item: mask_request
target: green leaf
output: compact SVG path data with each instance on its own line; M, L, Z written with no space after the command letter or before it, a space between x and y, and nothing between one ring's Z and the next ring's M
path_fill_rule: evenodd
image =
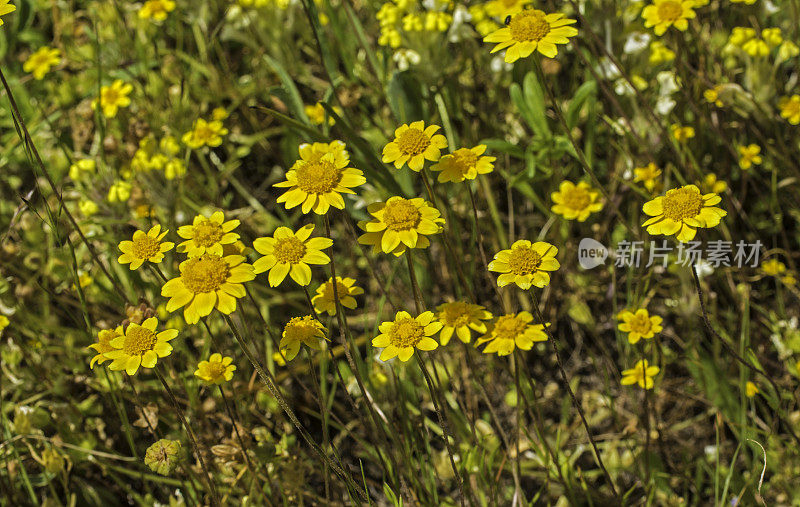
M569 105L566 114L566 121L567 127L571 130L576 126L578 118L583 107L590 98L595 99L597 88L596 82L592 80L584 83L579 87Z
M272 70L277 74L283 89L288 97L288 105L294 117L306 122L308 122L308 118L305 113L304 109L304 105L300 95L292 79L283 67L276 60L265 54L263 57Z

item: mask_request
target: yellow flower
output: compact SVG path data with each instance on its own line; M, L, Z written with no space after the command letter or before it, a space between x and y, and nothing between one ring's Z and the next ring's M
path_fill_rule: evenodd
M789 285L792 286L797 284L797 279L794 275L790 273L780 278L781 282L785 284L785 285Z
M504 19L508 16L515 15L524 9L526 5L532 3L532 0L491 0L482 5L489 16L497 18Z
M760 392L756 384L750 381L746 381L746 395L749 399L750 398L754 397L756 394Z
M752 57L764 57L768 56L770 51L769 47L765 41L761 39L754 38L749 40L742 45L742 50Z
M206 253L213 254L219 256L223 255L223 249L224 245L232 244L239 240L239 234L232 232L241 223L237 219L225 221L223 211L215 211L209 218L198 214L194 219L192 225L186 225L179 227L177 232L180 237L186 240L179 244L177 250L181 252L186 252L188 257L198 257Z
M717 106L718 107L722 107L724 104L722 100L720 100L720 95L723 90L723 85L716 85L711 88L706 90L703 94L706 101Z
M422 31L423 27L423 22L421 17L417 14L413 13L410 13L403 17L402 22L404 31L409 32L418 31Z
M0 25L1 27L4 23L2 16L10 13L15 11L16 7L12 4L9 3L9 0L0 0Z
M734 27L728 39L728 43L734 46L741 47L748 41L752 39L756 36L755 30L749 27Z
M277 198L277 203L285 203L286 208L290 209L302 204L301 210L305 214L313 210L315 214L324 215L331 206L343 210L345 206L341 193L356 193L351 189L365 183L366 179L360 170L348 166L350 162L349 155L342 141L334 141L328 144L324 143L302 144L299 148L300 157L286 174L286 181L275 184L276 187L290 187L287 191Z
M643 182L644 187L649 191L653 191L658 182L657 179L662 175L662 170L656 166L656 164L651 162L647 166L634 168L634 182Z
M231 380L233 376L233 372L237 369L235 365L231 364L233 360L231 357L223 356L218 353L213 353L207 361L200 361L194 374L201 379L208 385L214 384L219 385Z
M649 63L653 65L669 62L675 59L676 53L668 48L666 46L663 42L656 40L650 43L650 48Z
M140 367L151 368L155 367L158 358L166 357L172 352L173 348L168 342L178 336L178 331L174 329L169 329L156 333L157 321L156 317L150 317L140 325L132 322L126 328L123 335L116 336L108 342L115 349L104 353L104 358L113 360L109 367L113 371L124 370L130 375L134 375Z
M701 194L699 189L694 185L688 185L667 191L664 196L660 196L644 204L643 212L652 217L643 223L650 235L675 235L679 242L691 241L695 236L698 228L710 228L718 225L722 217L726 216L727 212L714 206L722 200L716 193Z
M383 202L374 203L368 206L367 211L374 217L369 221L361 221L357 225L367 232L358 238L359 243L373 246L373 252L392 253L397 256L402 255L407 248L426 248L431 244L427 236L442 232L444 219L440 217L440 212L422 198L406 199L398 196L394 196Z
M800 124L800 95L795 94L790 97L783 98L779 103L781 117L785 118L790 124L795 125Z
M488 320L492 318L492 314L486 310L483 306L460 301L441 304L437 308L438 312L436 316L438 320L443 326L440 335L440 342L442 346L447 345L454 333L464 343L469 343L471 340L471 330L481 333L486 333L487 329L486 324L481 320Z
M96 109L99 104L105 117L110 118L115 117L119 109L129 107L131 100L128 95L132 92L133 86L118 79L113 82L110 86L105 86L101 87L99 102L96 98L92 103L92 108Z
M764 273L769 276L774 276L776 277L785 273L787 269L784 263L774 258L766 261L762 263L761 268Z
M544 330L543 324L532 325L533 317L529 312L524 311L516 314L508 314L498 317L495 322L490 323L485 334L478 339L476 345L481 345L490 342L483 352L488 354L493 353L503 356L511 354L516 347L525 350L530 350L535 342L542 342L547 340L547 335Z
M254 262L253 266L256 274L269 271L268 280L270 287L277 287L285 278L289 274L294 281L303 287L311 282L311 270L308 264L324 265L330 263L330 257L321 251L330 247L333 243L331 239L320 237L310 238L315 226L310 224L299 229L296 233L287 227L278 227L272 237L257 238L253 244L254 249L263 256Z
M169 160L164 167L164 174L166 179L170 180L181 177L186 173L186 167L184 163L181 159L174 158Z
M70 165L69 172L69 176L72 180L77 181L81 180L83 176L95 172L96 168L96 162L92 159L79 159L74 163Z
M4 329L10 324L10 320L4 315L0 315L0 335Z
M136 270L146 261L154 263L160 263L164 257L164 253L170 250L174 247L174 243L170 242L161 242L168 230L161 232L161 226L157 224L146 233L144 231L138 230L133 234L132 241L126 240L119 243L118 247L122 254L118 259L119 264L130 264L130 270Z
M555 257L559 250L553 245L546 242L541 242L532 243L527 240L518 240L508 249L498 252L488 266L488 270L502 273L497 280L498 286L505 286L514 282L521 289L526 290L533 286L541 288L549 284L551 278L547 272L559 269L560 265Z
M425 13L424 24L424 30L432 32L443 32L447 31L452 21L452 15L446 12L440 11L428 11Z
M322 348L320 340L327 339L325 335L326 329L320 322L311 316L306 316L302 317L294 317L288 322L284 328L279 346L287 362L294 359L300 350L300 345L303 344L315 350L322 350Z
M662 36L671 25L683 32L688 29L688 19L696 18L696 14L693 8L695 4L694 0L654 0L653 4L646 6L642 12L642 16L645 20L645 28L654 27L655 35Z
M755 3L757 1L755 0L729 0L733 3L743 3L747 5L751 5Z
M474 180L478 174L487 174L492 172L494 168L493 163L497 157L482 156L486 149L486 145L479 145L473 148L461 148L449 154L442 156L439 161L431 167L431 171L441 171L438 177L438 182L461 182L465 180Z
M800 47L796 44L789 40L785 40L780 46L778 50L777 57L777 61L780 62L786 61L800 54Z
M507 48L504 59L506 63L512 63L521 58L529 57L535 50L549 58L557 56L557 49L556 44L565 44L569 42L568 38L577 35L578 31L574 27L566 26L575 23L574 19L564 18L563 14L559 13L547 14L541 10L533 9L526 9L512 16L507 25L484 37L483 41L499 43L491 50L491 54Z
M89 273L84 272L79 273L78 280L80 288L85 288L92 284L94 280L92 276ZM72 287L73 289L77 289L76 285L73 282Z
M212 110L211 115L212 120L221 121L227 119L229 115L228 111L223 107L217 107Z
M172 0L147 0L142 6L138 12L138 17L141 19L151 19L155 21L162 21L166 19L168 14L175 9L175 2Z
M285 366L286 362L285 358L284 360L284 355L279 351L277 351L272 353L272 358L276 365L281 366Z
M313 105L304 105L304 111L310 122L314 125L321 125L325 123L326 111L321 103L318 102ZM333 126L336 120L332 117L328 117L327 122L329 126ZM341 108L334 106L333 109L338 115L342 114Z
M98 353L90 360L90 369L94 367L95 363L100 364L111 359L105 356L106 353L117 349L109 343L118 336L125 336L122 330L122 326L118 326L114 329L108 329L100 330L98 334L98 341L88 346L93 349Z
M78 202L78 208L83 215L88 218L92 216L98 212L99 206L93 201L85 199Z
M684 142L690 139L695 137L695 129L690 126L682 126L676 123L671 125L670 129L672 134L676 141L680 142Z
M399 31L393 28L387 27L382 27L381 34L378 40L378 44L382 46L388 46L392 48L398 48L401 44L401 35Z
M436 133L440 127L436 125L431 125L426 128L423 121L417 121L410 124L403 124L395 130L395 139L384 146L381 159L385 163L393 163L398 170L407 163L408 167L418 173L423 167L425 160L438 161L441 154L440 150L446 148L448 144L445 136Z
M661 325L663 319L656 315L650 316L646 309L638 309L635 313L630 311L625 311L620 313L617 318L622 321L618 325L618 329L628 334L628 340L630 344L635 344L641 339L648 339L653 338L656 333L660 333L663 329Z
M648 360L639 360L632 369L622 371L623 378L621 380L621 385L629 385L636 384L645 389L652 389L654 385L653 377L660 372L660 368L656 366L649 366Z
M222 256L211 254L205 254L200 257L190 258L179 265L180 275L166 282L162 288L161 295L170 298L166 307L167 311L172 312L184 306L184 317L188 325L197 323L200 317L208 316L215 307L224 314L230 314L236 310L236 299L246 295L243 283L255 279L255 274L251 265L244 262L245 257L237 255Z
M110 202L125 202L130 198L132 186L131 183L123 180L115 180L110 187L108 192L107 199Z
M61 58L59 49L51 48L44 46L39 49L31 55L25 62L23 66L23 71L32 73L35 80L41 80L50 71L51 67L60 63Z
M738 146L737 148L740 155L739 162L740 168L744 170L750 169L754 165L760 165L762 162L762 158L760 155L761 147L755 144L751 144L747 146Z
M776 28L769 28L763 29L761 35L766 44L772 47L776 47L780 45L783 41L782 33L780 28L774 27Z
M386 361L397 356L403 362L409 361L415 349L430 351L435 349L440 345L431 337L442 329L442 324L435 320L433 312L427 311L416 317L412 317L408 312L400 311L396 313L394 321L383 322L379 326L380 334L372 340L372 346L383 349L379 357L380 361Z
M555 204L550 208L553 212L563 216L565 219L570 220L576 219L580 222L585 221L591 213L596 212L602 209L603 203L599 201L599 191L598 191L585 182L580 182L576 185L569 181L562 181L557 192L552 192L551 197Z
M710 173L704 177L704 180L702 185L705 190L713 193L720 194L726 191L728 186L726 182L718 179L715 173Z
M222 144L222 137L229 133L228 129L224 127L221 121L217 120L207 121L199 117L194 124L191 130L183 135L182 142L192 149L197 149L205 146L216 147Z
M312 299L312 303L317 312L321 313L325 312L331 315L336 315L337 309L334 293L333 279L329 278L326 282L319 286L316 290L316 294ZM336 276L336 295L338 296L339 302L344 308L353 309L357 307L357 302L353 296L359 295L364 293L363 289L355 285L356 280L352 278L344 278Z

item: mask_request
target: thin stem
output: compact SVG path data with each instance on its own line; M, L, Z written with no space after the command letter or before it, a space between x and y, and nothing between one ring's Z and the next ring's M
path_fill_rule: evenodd
M520 377L520 366L517 351L515 350L513 355L514 369L514 378L517 398L516 401L516 428L515 443L516 449L515 464L516 474L519 478L521 474L521 462L520 443L522 428L522 411ZM520 497L522 500L523 505L527 504L524 493L517 483L517 488L516 495Z
M406 251L406 257L410 280L412 285L412 290L416 307L416 310L418 315L423 312L424 304L417 280L413 264L412 251L409 247Z

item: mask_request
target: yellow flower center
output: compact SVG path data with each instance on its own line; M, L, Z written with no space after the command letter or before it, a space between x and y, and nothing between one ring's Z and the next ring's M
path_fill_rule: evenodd
M681 188L668 191L663 200L663 204L664 216L675 221L681 221L688 218L693 218L700 214L703 204L703 200L701 194L697 191L686 188Z
M510 269L513 274L520 276L528 275L537 271L542 261L541 256L530 247L526 246L522 246L512 249L509 257L508 264Z
M496 339L514 340L525 331L529 324L529 323L519 318L514 314L508 314L498 318L493 329L493 334Z
M431 142L430 140L423 131L416 128L409 128L397 137L396 142L401 152L412 156L421 154L430 146Z
M389 230L397 231L413 229L417 227L421 220L421 214L418 208L408 200L404 199L400 199L387 203L384 208L383 221Z
M215 381L223 377L227 367L221 362L209 362L206 368L206 375L211 381Z
M138 326L127 329L122 349L127 355L134 356L142 355L146 352L152 350L157 342L156 334L152 331L144 327Z
M571 190L563 194L563 205L568 208L575 210L583 210L591 203L591 197L589 192L587 189L576 186Z
M456 328L468 325L471 319L470 309L468 304L464 302L456 302L444 306L440 313L439 318L445 326L448 326Z
M532 9L525 10L514 16L509 23L512 39L522 42L529 41L534 41L538 42L548 35L551 29L550 24L546 21L544 12L537 10Z
M342 282L337 280L336 291L340 300L345 297L349 295L349 287ZM324 294L327 299L334 300L334 287L332 281L325 282L324 290Z
M133 241L132 252L135 257L139 259L148 259L154 256L160 252L160 243L157 238L146 235L144 235Z
M629 324L631 331L642 334L646 334L650 332L652 325L650 318L646 315L640 315L636 314Z
M333 191L342 179L342 171L332 162L326 157L322 157L318 159L305 162L295 169L296 173L298 187L304 192L312 194L323 194Z
M103 105L112 105L116 103L120 100L121 96L116 88L107 88L102 94L102 101Z
M658 5L657 12L660 19L667 22L673 22L682 17L683 9L680 2L672 0L668 0Z
M182 280L187 289L195 294L213 292L219 289L222 284L226 282L230 275L230 267L221 257L214 255L205 255L199 258L190 259L185 266L181 273Z
M307 250L305 245L302 241L295 237L290 237L288 238L280 239L276 241L273 253L279 263L284 263L295 264L300 263Z
M193 227L194 236L192 237L196 245L203 247L209 247L217 243L222 239L224 232L221 225L209 219L203 219L198 224Z
M452 163L462 174L466 175L470 169L477 166L478 160L478 156L470 150L466 148L461 148L452 153Z
M388 334L391 345L402 348L415 346L424 336L424 329L414 318L402 318L395 321Z

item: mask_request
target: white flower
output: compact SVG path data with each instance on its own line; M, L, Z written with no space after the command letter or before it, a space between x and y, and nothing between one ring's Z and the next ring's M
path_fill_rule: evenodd
M513 65L505 62L504 59L504 51L490 61L490 70L496 73L500 72L504 70L509 72L513 67Z
M453 17L451 25L448 31L448 41L452 43L456 43L462 40L469 39L474 37L474 31L469 24L473 17L463 5L458 5L453 12Z
M674 73L670 71L663 71L658 73L656 77L659 84L659 94L662 96L666 95L670 95L678 90L679 88L676 78Z
M635 32L628 36L623 48L624 53L629 54L637 53L648 47L651 37L649 33Z
M393 56L393 60L397 63L398 70L403 71L407 70L411 65L417 65L421 60L420 55L416 52L412 50L408 49L398 49Z
M668 96L663 96L658 98L655 108L656 112L663 116L665 116L669 114L675 106L676 102L672 98Z

